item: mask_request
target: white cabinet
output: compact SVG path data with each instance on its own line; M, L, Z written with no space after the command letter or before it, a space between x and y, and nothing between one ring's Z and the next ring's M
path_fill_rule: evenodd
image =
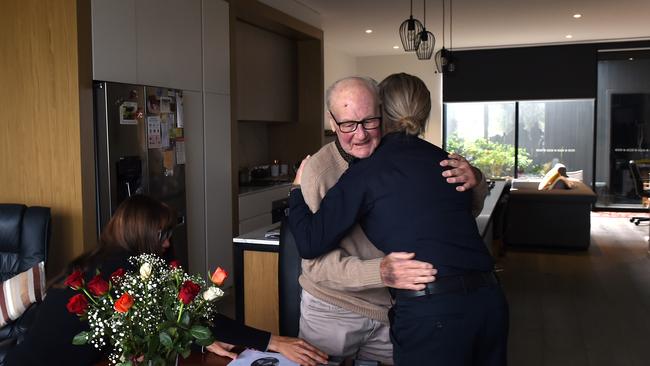
M202 65L202 23L201 0L92 0L93 58L93 79L98 80L167 87L186 90L201 91L203 74ZM228 13L228 5L220 1L215 10ZM229 43L210 45L214 48L229 47ZM220 38L211 37L216 42L222 42L223 34ZM230 67L226 64L217 67Z
M136 4L137 26L136 32L137 42L137 70L138 84L152 85L199 91L202 89L201 34L201 0L138 0Z
M231 144L230 95L206 93L204 95L204 141L205 167L205 191L207 262L209 268L213 269L217 266L227 267L231 269L232 257L232 205Z
M230 68L229 7L227 3L221 0L203 0L203 38L204 78L204 87L206 92L222 94L230 94Z
M257 191L250 192L239 195L239 230L240 235L255 229L271 224L271 220L272 202L281 199L287 198L291 184L285 184L280 186L268 188Z
M97 80L118 82L134 84L137 82L136 69L136 0L91 0L92 16L93 79Z

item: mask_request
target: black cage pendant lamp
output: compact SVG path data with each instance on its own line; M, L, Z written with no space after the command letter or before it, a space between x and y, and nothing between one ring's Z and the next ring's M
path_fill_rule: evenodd
M419 34L424 28L422 24L419 20L413 18L412 3L413 1L411 0L411 10L410 17L401 24L399 28L399 32L404 51L412 52L417 50L420 42Z
M420 39L419 45L416 52L418 59L422 60L426 60L430 59L433 53L435 46L435 38L433 34L426 29L426 0L424 0L424 17L423 15L424 23L423 29L418 36Z
M445 15L446 17L445 8L445 0L443 0L443 17L442 21L443 29L443 45L441 49L437 51L435 56L436 68L436 72L444 74L454 72L456 68L456 62L454 57L451 51L445 48ZM450 48L451 50L452 44L451 46L452 11L451 4L452 0L450 0Z

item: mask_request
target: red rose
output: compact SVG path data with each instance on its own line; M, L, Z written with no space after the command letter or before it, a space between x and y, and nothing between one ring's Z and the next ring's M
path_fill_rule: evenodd
M96 296L101 296L105 295L108 291L109 290L109 286L108 282L103 279L100 275L96 275L92 280L88 282L87 287L90 293L91 293Z
M176 268L180 267L180 262L176 260L172 260L171 262L170 260L169 266L172 268Z
M220 267L217 267L217 268L214 272L211 277L211 281L217 286L221 286L225 280L228 276L228 274L225 270Z
M68 311L75 314L80 315L84 314L88 307L88 301L85 295L81 294L77 294L70 298L66 306Z
M192 302L192 301L200 291L200 286L194 283L187 279L181 286L178 296L179 299L186 305Z
M114 303L114 308L117 312L124 313L128 312L131 307L133 306L134 302L133 298L127 293L125 293Z
M75 290L78 290L83 287L84 281L83 277L83 273L79 270L75 270L74 272L69 275L66 279L64 283L65 285L70 287Z
M119 268L113 272L110 277L111 278L120 278L125 274L125 270L123 268Z

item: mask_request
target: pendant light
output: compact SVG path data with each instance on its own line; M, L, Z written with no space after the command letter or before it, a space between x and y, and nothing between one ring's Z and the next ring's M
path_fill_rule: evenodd
M437 51L435 56L436 68L436 73L443 73L443 74L455 71L456 66L455 63L455 59L453 56L451 51L445 48L445 19L446 15L445 8L445 0L443 0L443 11L442 13L443 17L442 21L443 27L443 45L441 49ZM450 1L450 50L451 48L451 28L452 17L451 0Z
M411 10L410 17L400 24L399 31L400 37L404 51L412 52L417 50L420 42L419 34L423 29L422 23L418 20L413 18L412 1L411 2Z
M424 17L423 15L424 22L423 29L418 35L420 39L419 45L416 51L418 59L422 60L426 60L430 59L433 53L435 46L435 39L434 35L430 32L426 30L426 0L424 0Z

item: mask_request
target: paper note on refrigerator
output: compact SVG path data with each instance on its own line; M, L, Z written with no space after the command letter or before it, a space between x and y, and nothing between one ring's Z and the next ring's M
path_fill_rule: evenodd
M176 157L176 164L181 165L185 164L185 152L184 139L182 138L177 138L175 143Z
M176 96L176 110L177 114L176 123L176 127L181 128L183 128L184 121L183 116L183 102L182 93L177 91Z
M173 122L170 123L169 119L163 118L161 121L161 147L164 148L169 148L170 146L170 133L169 135L170 127ZM170 115L165 115L168 116Z
M161 146L161 119L157 116L148 116L147 119L147 127L148 147L149 149L160 148Z

